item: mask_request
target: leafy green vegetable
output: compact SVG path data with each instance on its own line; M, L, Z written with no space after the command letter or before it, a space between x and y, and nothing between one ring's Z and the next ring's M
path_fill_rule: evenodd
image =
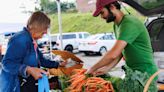
M86 74L84 75L88 78L89 77L93 77L93 75L91 74Z
M99 76L100 77L106 80L111 82L114 88L115 92L143 92L144 87L146 83L150 76L149 77L148 73L144 72L146 73L143 73L137 70L133 70L127 66L124 67L126 75L124 79L122 79L118 77L111 76L106 74ZM153 81L149 87L149 91L147 92L157 92L157 87L155 81Z
M68 81L69 79L69 77L65 76L59 76L59 80L61 85L61 89L63 90L67 88L69 85L69 83L65 81Z
M144 87L146 83L150 76L149 77L148 73L144 72L146 73L143 73L137 70L133 70L127 66L125 66L125 71L126 75L124 79L122 80L124 81L121 81L118 88L119 88L119 91L117 92L143 92ZM155 81L153 81L149 87L149 91L147 92L157 92L157 86L155 85Z

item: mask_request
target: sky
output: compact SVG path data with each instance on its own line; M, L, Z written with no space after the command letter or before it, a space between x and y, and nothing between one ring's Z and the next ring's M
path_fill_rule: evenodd
M21 8L20 7L25 3L30 7L33 7L32 3L30 6L30 2L26 3L27 1L27 0L0 0L1 4L0 2L0 13L1 11L0 18L0 23L6 23L11 22L9 23L18 22L25 22L27 20L28 16L29 15L25 14L22 13L23 9ZM23 1L25 2L23 3L22 1Z
M24 10L33 10L35 6L34 2L37 0L0 0L1 4L0 2L0 13L1 11L0 18L0 23L16 23L14 22L22 23L26 22L29 16L29 14L25 14L21 12ZM62 1L69 2L73 2L76 0L60 0Z

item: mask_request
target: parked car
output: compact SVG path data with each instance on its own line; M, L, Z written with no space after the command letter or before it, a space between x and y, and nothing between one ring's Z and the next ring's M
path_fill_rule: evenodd
M0 36L0 63L2 59L2 48L3 42L4 38L3 40L4 37L1 33Z
M114 45L116 40L115 41L115 37L113 33L104 33L100 34L96 34L91 36L84 40L81 40L79 46L79 51L84 53L86 55L94 54L94 53L96 54L103 55L108 51L106 50L110 50L113 46Z
M1 55L2 54L3 57L6 52L7 48L7 46L8 42L11 37L17 32L21 30L24 25L25 27L25 24L23 23L0 23L0 31L1 29L0 34L0 42L2 51Z
M146 22L145 23L146 26L148 30L150 37L153 49L155 61L158 66L159 69L164 69L164 0L121 0L124 2L128 4L137 10L141 13L146 16L148 16L148 18ZM164 83L164 73L160 73L159 75L158 82Z
M84 39L88 37L90 34L87 32L71 32L69 33L63 33L62 36L62 40L63 44L62 45L64 46L61 46L60 34L52 34L51 37L51 41L53 44L52 45L53 47L51 48L61 50L62 49L68 51L73 52L73 50L78 50L79 41L80 39Z
M145 22L148 30L149 32L149 33L151 40L152 45L154 54L154 58L157 65L159 69L164 69L164 40L163 42L164 38L164 16L162 15L160 16L152 17L148 17L147 21ZM160 73L159 75L158 82L160 82L164 83L164 73Z
M0 43L1 47L0 45L1 49L1 52L2 58L6 52L7 48L7 45L10 37L8 36L10 35L0 34Z

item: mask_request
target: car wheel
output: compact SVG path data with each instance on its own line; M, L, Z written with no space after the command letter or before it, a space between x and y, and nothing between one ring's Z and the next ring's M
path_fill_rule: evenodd
M88 56L91 54L88 52L84 52L85 55Z
M106 47L101 47L99 52L99 56L100 54L101 56L105 55L105 54L107 51Z
M73 52L73 47L70 45L69 45L65 47L65 50L71 52Z

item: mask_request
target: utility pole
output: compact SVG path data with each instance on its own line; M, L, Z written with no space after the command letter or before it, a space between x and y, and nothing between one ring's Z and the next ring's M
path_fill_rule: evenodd
M61 7L60 0L56 0L58 12L58 17L59 31L59 36L60 34L59 38L60 36L59 40L60 38L60 43L61 45L60 50L63 50L63 46L62 33L62 26L61 13ZM52 48L51 45L52 47L51 41L52 43L51 39L52 40L50 35L51 33L49 30L50 42L50 47L51 59L54 57L52 57L52 53L51 50L52 52Z
M62 26L61 13L61 7L60 0L56 0L58 9L58 20L59 28L60 40L61 45L60 49L63 50L63 46L62 33Z

